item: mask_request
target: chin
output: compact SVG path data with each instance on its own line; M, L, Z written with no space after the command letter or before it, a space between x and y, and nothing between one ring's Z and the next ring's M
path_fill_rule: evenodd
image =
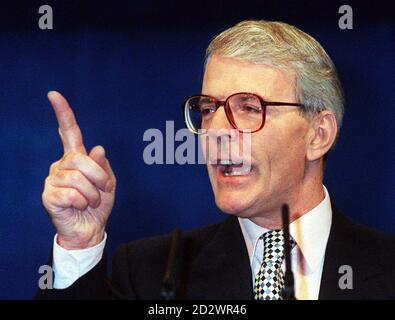
M245 218L249 216L248 212L250 211L251 205L250 201L241 195L231 195L228 194L224 195L215 195L215 201L218 208L223 212L227 214Z

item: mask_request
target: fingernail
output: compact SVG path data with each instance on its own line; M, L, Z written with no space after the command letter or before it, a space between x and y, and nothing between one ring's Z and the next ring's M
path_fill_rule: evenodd
M56 95L56 91L52 90L47 93L47 97L50 98L50 96L54 95L55 93Z
M93 207L94 208L98 208L100 205L101 201L99 198L95 203Z
M100 146L102 150L103 154L103 158L104 157L106 156L106 152L104 148L105 147Z
M106 183L105 190L107 192L111 192L113 187L113 184L111 180L110 180Z

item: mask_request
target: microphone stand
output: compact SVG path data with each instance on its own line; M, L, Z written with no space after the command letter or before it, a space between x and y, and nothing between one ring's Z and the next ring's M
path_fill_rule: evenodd
M284 277L284 286L282 290L282 296L284 300L296 300L295 296L294 283L294 277L291 266L290 243L289 238L290 240L289 227L289 208L287 204L282 205L283 236L284 234L284 255L286 267Z
M175 275L176 263L179 247L181 232L178 228L173 233L171 242L171 246L169 254L167 267L162 283L161 291L160 293L162 300L172 300L176 299L176 292Z

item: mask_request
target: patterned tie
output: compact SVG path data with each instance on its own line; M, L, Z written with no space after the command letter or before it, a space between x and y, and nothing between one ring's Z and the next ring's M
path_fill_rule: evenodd
M270 230L261 236L260 239L263 239L264 247L264 254L263 261L255 278L254 293L255 300L282 300L282 291L284 284L284 274L281 267L284 256L283 247L284 242L283 231L281 230ZM296 244L292 237L290 237L290 248L292 249Z

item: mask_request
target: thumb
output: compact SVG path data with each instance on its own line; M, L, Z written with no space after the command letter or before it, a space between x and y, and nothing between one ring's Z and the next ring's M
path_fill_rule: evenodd
M106 154L105 150L102 146L98 145L100 146L96 146L90 151L89 156L92 159L99 165L110 175L111 179L113 182L115 188L115 184L116 180L115 175L107 158L106 159Z
M106 157L105 149L101 146L96 146L90 151L89 156L89 157L95 161L98 164L103 167L104 163L105 164Z

